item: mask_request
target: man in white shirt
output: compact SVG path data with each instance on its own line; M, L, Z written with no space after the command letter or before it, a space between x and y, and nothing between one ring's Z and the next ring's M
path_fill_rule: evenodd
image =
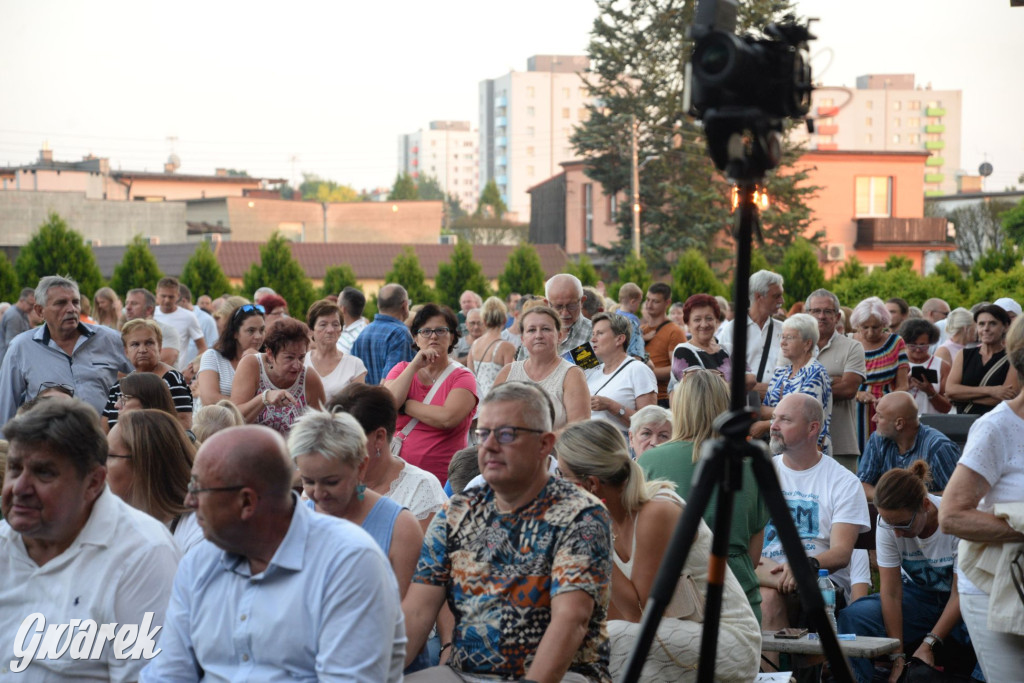
M338 349L345 354L349 353L354 343L363 329L367 326L368 322L363 316L366 301L365 294L354 287L345 287L339 295L338 303L342 313L342 320L343 328L337 344Z
M761 270L751 276L749 283L750 304L747 321L747 345L745 359L748 372L747 377L747 390L757 390L762 400L767 392L767 381L771 376L777 364L780 352L781 336L781 324L772 317L781 311L783 303L783 276L767 270ZM721 327L718 336L719 344L734 346L734 327L736 320L724 323Z
M69 680L133 681L155 652L180 553L166 526L122 501L106 487L107 442L95 410L78 399L45 399L6 424L3 431L10 444L1 500L4 519L0 527L0 667L16 673L25 667L24 679L45 683ZM63 633L58 642L50 643L49 632Z
M859 534L871 528L866 498L856 476L818 450L817 442L824 418L822 407L814 397L796 392L784 397L775 408L772 422L770 443L779 482L813 570L828 569L830 579L837 585L837 594L849 595L851 555ZM762 629L776 630L794 625L793 609L797 607L795 578L773 521L765 529L761 563L757 569L762 598Z
M195 315L191 312L178 306L178 301L180 294L180 282L174 277L165 277L158 282L156 296L158 307L154 314L154 319L160 322L165 323L175 328L185 348L183 351L187 351L187 342L191 339L195 344L198 355L206 350L207 346L203 332ZM186 365L185 353L180 353L175 368L180 370Z
M192 293L189 287L182 283L179 287L179 298L177 302L179 307L194 314L200 325L207 348L212 348L216 343L219 337L216 322L212 316L201 308L192 305ZM190 339L185 356L184 363L189 363L200 354L194 341Z

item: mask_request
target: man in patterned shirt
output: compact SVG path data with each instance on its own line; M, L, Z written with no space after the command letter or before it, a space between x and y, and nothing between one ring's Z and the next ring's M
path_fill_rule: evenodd
M478 461L486 484L452 497L428 528L417 570L403 603L409 641L407 651L414 654L421 649L444 601L454 612L455 626L450 642L442 642L442 665L406 677L408 683L492 679L534 681L609 682L606 617L610 594L611 562L610 520L598 500L568 481L548 474L548 455L555 444L548 401L536 385L514 382L497 386L482 402L478 417Z

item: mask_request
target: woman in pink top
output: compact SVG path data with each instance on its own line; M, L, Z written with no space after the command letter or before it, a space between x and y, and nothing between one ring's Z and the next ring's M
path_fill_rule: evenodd
M399 409L396 438L403 439L401 458L435 475L443 485L447 480L449 462L456 451L466 447L468 433L478 399L475 378L471 372L448 358L458 339L458 321L450 309L431 303L425 305L415 316L410 326L417 354L412 361L399 363L390 370L382 384L394 395L395 406ZM435 384L440 384L428 405L424 400ZM407 435L403 433L414 418L418 421Z

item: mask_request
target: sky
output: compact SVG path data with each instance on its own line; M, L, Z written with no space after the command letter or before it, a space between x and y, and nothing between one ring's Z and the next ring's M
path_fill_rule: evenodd
M0 166L31 163L46 142L57 160L74 161L90 153L110 158L112 169L160 171L172 150L181 159L181 173L212 173L216 167L244 169L251 175L301 181L303 171L362 189L391 185L398 167L398 136L427 126L431 120L468 120L478 127L478 82L526 67L526 59L533 54L584 54L597 10L595 0L469 0L352 2L295 0L285 3L180 0L174 3L59 0L0 0ZM812 44L814 79L827 85L854 86L856 76L869 73L915 73L918 84L963 91L962 169L973 174L986 159L994 168L985 189L1002 190L1024 173L1024 94L1017 72L1024 60L1024 8L1010 8L1009 0L802 0L795 6L800 15L818 18L811 29L820 38Z

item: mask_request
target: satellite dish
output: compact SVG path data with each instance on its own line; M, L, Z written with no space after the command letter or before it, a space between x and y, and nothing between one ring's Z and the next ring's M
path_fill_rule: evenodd
M986 177L990 176L993 171L993 167L991 163L987 162L983 162L979 167L978 171L981 176Z

